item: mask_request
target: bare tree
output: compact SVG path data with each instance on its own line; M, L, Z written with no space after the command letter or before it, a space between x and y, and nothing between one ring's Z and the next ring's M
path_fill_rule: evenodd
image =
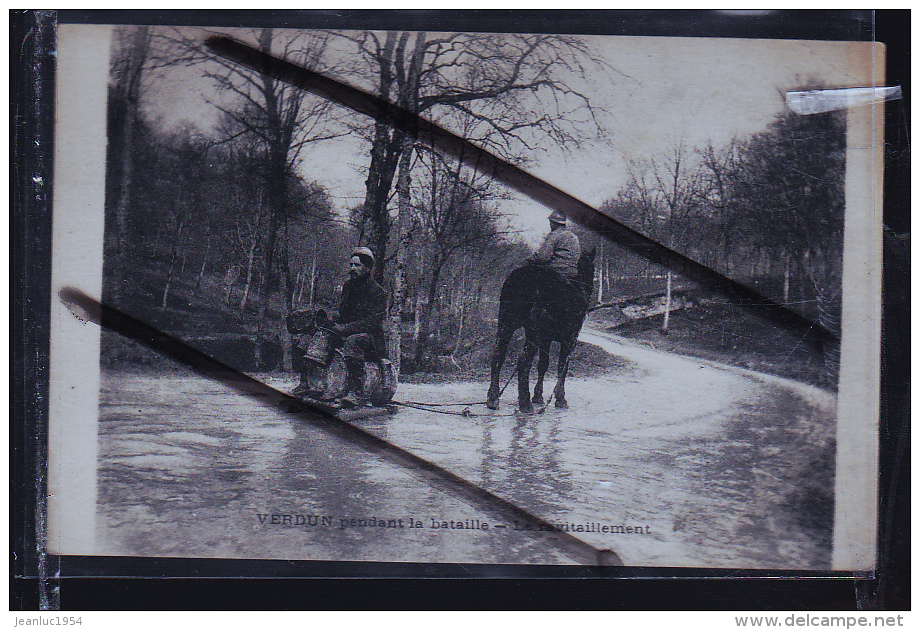
M602 206L606 212L642 233L666 244L673 249L688 249L685 237L692 233L692 218L702 206L703 188L699 165L692 162L692 156L680 140L671 152L663 156L631 161L628 165L628 183L614 199ZM667 335L670 317L673 275L669 268L666 273L665 308L661 331ZM646 260L644 264L647 274L650 266Z
M169 263L161 300L161 307L164 311L168 309L170 291L186 260L187 248L183 247L183 239L189 236L189 226L201 221L204 216L202 198L202 184L200 173L196 166L203 162L209 146L199 138L187 137L184 133L171 137L168 143L164 145L160 168L165 186L161 193L158 205L165 210L165 219L167 234L166 242L170 244ZM196 229L193 235L207 234L208 230Z
M810 259L806 270L815 284L838 284L840 276L844 200L843 187L845 160L845 133L842 114L838 113L803 116L787 113L777 118L767 131L752 138L742 149L739 189L748 193L748 199L757 201L753 206L751 216L764 240L788 248L800 259Z
M736 197L738 207L747 211L739 217L751 235L767 252L774 252L782 257L784 272L784 291L788 300L790 268L794 261L811 286L817 318L823 327L834 332L840 331L843 237L845 153L846 141L844 113L838 112L801 116L787 112L777 117L765 132L755 135L740 147L732 194ZM831 343L825 349L825 358L830 371L836 371L839 360L839 344Z
M220 93L219 101L211 103L227 118L225 142L241 136L251 136L260 144L259 156L265 166L259 170L264 176L264 202L267 218L261 225L265 231L259 301L258 330L256 336L256 361L262 363L262 349L267 333L268 315L276 268L280 267L285 282L283 308L285 312L290 310L291 283L287 256L282 256L278 266L276 258L279 233L285 230L289 199L289 187L304 147L308 144L341 135L335 131L331 105L324 99L308 98L304 91L272 78L269 74L255 72L211 53L205 46L178 33L166 35L180 51L172 63L189 65L200 64L206 77L212 80ZM249 35L260 51L287 59L310 68L318 68L326 47L327 36L321 32L277 34L272 28L253 31Z
M112 299L117 303L121 300L124 282L125 254L127 250L129 207L132 199L136 149L135 145L137 128L141 121L141 100L152 38L150 28L146 26L120 27L114 31L114 46L118 53L112 55L108 100L108 140L106 194L106 207L112 209L114 218L113 232L108 242L112 244Z
M461 251L481 251L497 240L500 235L494 211L488 208L487 203L491 196L492 180L458 163L452 164L436 153L427 151L422 164L428 176L424 186L429 199L418 202L416 215L419 224L415 234L425 242L427 278L427 300L421 303L420 326L415 356L415 365L423 365L426 359L433 309L439 292L442 272L449 261Z
M590 55L578 38L549 35L514 35L408 32L386 32L339 33L357 46L363 63L350 69L357 80L372 84L376 93L410 112L426 116L456 130L507 159L521 163L521 155L536 150L538 144L548 142L565 145L587 134L601 134L588 98L565 82L585 75ZM417 140L382 117L374 122L363 216L360 239L373 247L380 262L374 272L379 282L393 278L389 310L388 355L399 366L401 353L398 330L406 304L405 257L410 219L412 167ZM395 220L389 209L394 178L396 184L397 210ZM395 223L395 239L391 233Z
M614 217L640 232L653 238L658 236L658 225L661 213L658 196L655 190L655 182L651 173L652 167L648 161L633 160L629 162L627 171L628 177L626 186L620 191L612 203L607 204L606 210ZM646 258L640 262L643 274L648 277L651 264Z
M411 174L415 139L411 136L404 133L401 138L399 169L396 189L398 198L396 261L393 282L393 293L389 308L389 316L388 355L396 366L397 372L401 369L401 341L400 326L405 308L407 284L405 276L410 234ZM401 104L413 113L417 113L421 64L424 56L427 33L420 32L416 34L414 47L406 74ZM396 58L396 67L404 66L404 61L400 58ZM417 340L419 332L415 333Z
M430 36L423 32L414 34L362 32L339 34L356 44L365 64L352 70L359 77L374 77L374 89L381 96L413 112L442 121L452 112L460 113L477 122L470 137L501 156L519 162L524 151L537 149L538 142L565 145L589 133L596 136L601 133L588 98L567 83L567 79L584 76L591 56L580 40L569 36L447 33ZM379 259L386 261L392 220L387 205L397 171L404 153L411 151L413 144L398 130L382 119L375 121L364 211L371 224L363 239L375 247ZM376 271L377 279L383 280L386 274L385 264Z
M715 224L709 236L717 241L710 249L718 254L715 258L724 272L728 274L732 274L734 245L739 238L737 221L738 217L737 200L732 194L737 165L737 145L734 141L721 150L710 144L698 151L701 158L701 171L704 201Z
M662 160L651 160L651 173L655 183L655 192L660 200L659 205L666 213L662 218L666 241L669 247L673 249L677 241L687 228L691 214L700 207L700 178L699 171L688 164L688 153L682 140L675 147L667 158ZM671 306L672 272L670 267L667 272L665 309L661 330L664 335L668 333Z
M240 252L245 270L245 281L238 308L240 316L244 315L248 307L254 276L257 251L263 240L263 230L262 225L265 215L264 188L264 177L259 174L261 164L255 157L253 143L233 150L229 157L226 182L228 196L226 205L224 209L231 221L234 248Z

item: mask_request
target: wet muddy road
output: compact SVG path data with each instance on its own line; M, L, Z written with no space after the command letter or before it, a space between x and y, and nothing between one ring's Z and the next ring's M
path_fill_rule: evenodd
M835 396L806 385L652 350L600 333L585 330L582 339L622 358L621 368L599 376L579 376L576 368L566 387L571 408L522 417L514 412L514 385L506 391L499 411L485 409L486 383L400 384L397 401L457 405L436 408L455 412L468 408L471 415L443 414L403 406L393 415L357 420L355 424L563 528L598 549L613 549L627 565L821 569L829 567L834 464L825 457L833 448ZM241 397L220 384L185 374L169 375L104 373L100 409L100 450L96 538L100 553L122 555L399 561L567 564L575 562L556 547L552 533L521 531L514 522L457 499L413 474L286 414ZM292 389L294 379L264 378L278 389Z

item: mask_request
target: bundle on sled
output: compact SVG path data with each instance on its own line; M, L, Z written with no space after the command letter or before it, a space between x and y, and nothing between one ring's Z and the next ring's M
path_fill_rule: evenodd
M291 313L287 319L288 332L292 334L292 362L294 370L300 374L300 383L292 392L293 396L333 409L369 406L384 406L392 400L397 386L397 374L391 362L383 357L374 357L351 365L343 352L345 340L336 331L332 321L324 309L303 309Z

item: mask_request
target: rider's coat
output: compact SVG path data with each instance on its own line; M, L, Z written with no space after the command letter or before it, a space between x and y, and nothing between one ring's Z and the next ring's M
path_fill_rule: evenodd
M579 259L581 255L581 249L578 237L566 228L561 227L550 232L540 248L533 257L536 260L549 263L550 267L566 279L573 279L577 276Z

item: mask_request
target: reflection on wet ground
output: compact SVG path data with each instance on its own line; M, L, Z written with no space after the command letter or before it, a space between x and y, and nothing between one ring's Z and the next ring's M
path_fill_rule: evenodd
M571 564L572 560L525 537L480 529L494 519L470 506L434 490L420 480L285 414L239 397L217 384L192 376L122 375L104 375L100 425L99 502L97 537L101 553L116 555L400 561ZM449 522L447 527L432 528L432 520ZM451 527L450 521L461 522L469 528Z
M523 417L514 413L507 392L500 411L474 405L471 417L402 408L394 414L355 421L360 427L445 468L540 517L564 527L594 547L614 549L627 565L827 569L831 549L823 515L832 513L832 487L801 492L801 477L833 440L834 396L798 385L757 378L670 355L663 358L639 352L628 370L568 382L570 408ZM552 538L515 530L515 525L453 498L412 474L281 412L240 397L216 383L192 376L104 373L100 412L99 492L97 538L100 553L122 555L543 564L573 563L553 546ZM398 400L470 405L484 399L485 383L456 383L443 385L400 385ZM292 379L265 377L269 384L285 390L293 386Z

